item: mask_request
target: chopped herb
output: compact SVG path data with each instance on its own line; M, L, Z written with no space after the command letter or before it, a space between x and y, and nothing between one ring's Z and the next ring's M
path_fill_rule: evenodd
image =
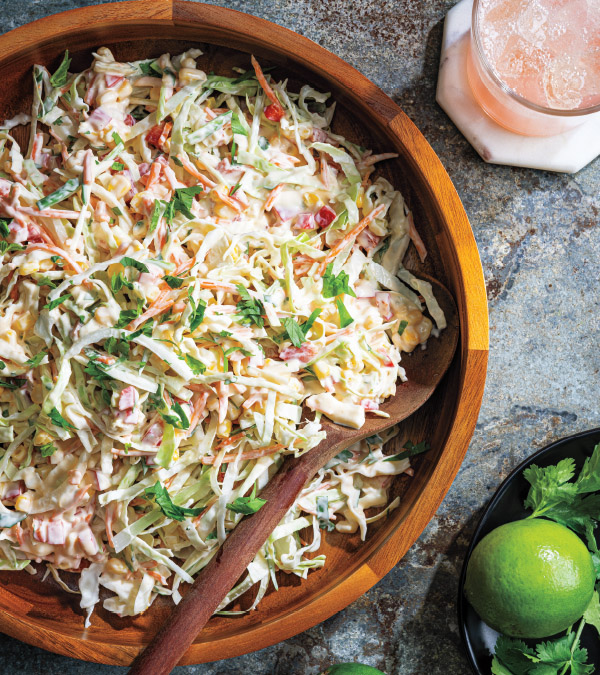
M335 525L329 518L329 512L328 497L323 495L316 498L316 508L319 527L320 529L324 529L330 532L335 529Z
M183 283L183 278L169 275L167 275L162 278L167 284L171 288L175 289L181 287Z
M65 419L59 412L56 407L53 407L49 413L48 416L51 420L55 426L67 430L71 429L76 431L76 428Z
M264 307L261 301L251 297L247 289L239 283L236 287L242 299L237 305L238 312L243 316L241 323L246 324L254 324L261 328L264 326L263 314L264 314Z
M270 145L268 140L264 137L263 136L259 136L258 141L258 145L263 151L267 149Z
M308 332L312 327L315 321L322 312L322 308L318 308L313 311L309 317L306 322L302 323L300 327L305 337L308 333Z
M55 88L61 87L65 85L67 81L68 77L68 71L71 61L68 50L66 50L64 54L63 58L58 68L55 72L50 78L50 84Z
M355 293L349 285L349 275L342 270L336 277L332 272L333 263L328 263L323 279L323 297L328 298L335 297L344 293L356 297Z
M4 237L8 237L10 233L9 226L10 222L12 222L12 221L5 218L0 218L0 236Z
M192 313L190 316L190 332L193 332L203 321L206 308L206 302L200 299L197 304L195 302L191 296L191 289L188 295L189 301L192 308Z
M26 379L16 378L11 378L8 380L0 380L0 387L2 387L10 390L14 390L22 388L26 383Z
M190 220L195 218L194 214L190 210L194 201L194 196L204 191L201 185L184 188L179 188L175 190L175 195L170 203L173 205L173 209L182 213Z
M6 363L4 361L0 361L0 371L5 369L6 367Z
M385 457L384 461L399 461L414 456L424 453L430 449L430 445L425 441L415 444L409 440L404 445L405 450L395 455L389 457Z
M128 256L124 256L126 257L121 258L120 263L124 267L129 267L127 266L133 267L139 271L143 273L148 273L149 271L148 267L143 263Z
M352 323L354 320L349 313L340 297L336 297L335 302L338 311L340 322L340 328L344 328Z
M83 371L99 382L103 382L114 378L106 372L107 364L97 361L97 354L93 354L90 358Z
M43 308L45 309L52 310L57 307L71 297L71 294L66 294L64 295L59 297L46 304Z
M51 261L55 263L57 266L62 267L64 264L62 257L57 255L51 256Z
M113 275L110 279L111 289L114 295L124 287L128 288L130 290L134 288L134 284L126 278L122 272L120 272L116 275Z
M37 285L41 287L42 286L47 286L53 289L57 287L57 284L55 283L50 279L46 276L44 276L37 280Z
M113 212L116 216L120 216L124 214L123 213L120 208L116 207L111 208Z
M3 240L0 243L0 255L3 255L8 252L17 251L22 251L25 247L19 244L15 243L9 243Z
M166 488L158 480L154 486L149 487L144 490L144 494L149 497L153 497L156 503L160 508L164 515L172 520L183 521L185 517L192 517L197 516L202 512L202 508L191 508L181 507L174 504Z
M57 449L55 445L54 444L50 442L43 445L39 447L42 457L46 457L51 456L55 453Z
M33 357L25 362L25 365L28 365L33 368L39 366L41 362L47 354L46 352L42 351L37 354Z
M238 182L230 191L230 196L233 196L236 192L241 186L241 182Z
M398 329L398 335L402 336L405 330L408 325L408 321L404 320L403 320L401 321L400 321Z
M324 469L330 469L342 463L346 463L350 459L351 459L353 455L352 451L348 450L343 450L325 465Z
M113 162L111 169L117 171L123 171L125 167L123 163L119 162ZM116 211L113 207L113 212L117 213L116 212ZM116 215L121 215L121 213L120 213Z
M283 323L285 327L287 335L290 340L295 347L301 347L301 346L305 340L305 334L303 331L301 326L291 317L283 318Z
M187 364L195 375L203 374L206 370L206 366L200 361L194 357L188 354L185 354L184 359Z
M266 500L256 496L256 483L249 497L239 497L235 499L233 503L227 504L227 508L233 512L248 515L255 513L266 503Z
M150 61L144 61L137 64L141 72L145 75L151 76L153 75L152 62Z
M120 145L124 145L124 143L123 141L117 132L113 132L112 135L113 141L114 139L115 144Z
M158 225L161 216L163 211L163 203L160 199L155 199L154 205L151 216L150 226L149 228L150 232L154 231Z
M170 158L177 166L182 167L183 167L183 164L180 159L175 156L171 156Z
M136 309L125 310L121 310L118 320L114 327L118 329L124 328L136 318L141 315L143 307L143 301L138 299L138 305Z

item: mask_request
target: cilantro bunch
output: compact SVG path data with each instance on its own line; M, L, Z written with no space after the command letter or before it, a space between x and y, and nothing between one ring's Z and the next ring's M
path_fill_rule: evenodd
M586 541L596 570L596 578L600 581L600 552L596 540L595 531L600 519L600 494L591 494L600 491L600 443L594 449L592 456L587 458L577 478L575 460L567 457L554 465L543 468L533 464L522 473L531 486L523 505L533 512L528 518L547 518L571 529ZM532 647L521 640L500 636L496 643L491 673L494 675L590 675L595 672L595 666L588 663L587 650L579 645L584 625L591 624L600 634L600 618L599 583L597 585L591 601L576 629L572 626L566 634L556 639L541 642Z

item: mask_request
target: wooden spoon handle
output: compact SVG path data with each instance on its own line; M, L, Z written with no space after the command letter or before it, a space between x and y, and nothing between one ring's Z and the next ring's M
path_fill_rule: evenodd
M237 525L213 558L191 586L154 639L132 664L129 675L167 675L172 670L198 634L211 617L223 599L263 545L273 530L287 512L306 483L313 475L312 464L301 459L287 460L259 495L267 501L257 513L245 518Z

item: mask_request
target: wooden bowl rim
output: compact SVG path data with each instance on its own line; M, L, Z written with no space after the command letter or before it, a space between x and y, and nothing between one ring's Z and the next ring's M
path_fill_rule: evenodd
M261 51L265 51L260 36L266 32L271 37L268 51L303 61L314 73L330 80L333 72L338 85L352 93L358 82L370 108L370 115L388 128L388 134L404 147L412 161L411 169L419 173L429 189L429 196L438 207L451 242L464 303L461 312L460 380L458 401L442 452L427 482L402 522L390 530L382 543L361 566L324 592L283 615L252 626L243 634L228 635L193 644L181 660L180 665L220 660L262 649L304 631L338 612L368 590L396 565L432 518L452 483L466 453L477 419L483 395L489 346L486 292L479 254L468 219L456 190L435 152L410 120L388 96L348 63L307 38L272 22L224 7L180 0L129 0L124 2L86 6L42 18L0 36L0 62L33 46L68 37L76 26L139 25L159 23L174 26L183 23L204 27L227 28ZM22 618L23 602L0 586L0 623L2 631L21 640L60 654L107 664L128 665L143 647L72 636Z

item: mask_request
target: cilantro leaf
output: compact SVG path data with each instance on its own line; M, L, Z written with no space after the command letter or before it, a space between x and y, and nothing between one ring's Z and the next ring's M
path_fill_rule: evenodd
M235 499L233 503L227 504L227 508L234 512L249 515L257 512L266 502L266 500L256 496L256 483L249 497L239 497Z
M126 278L122 272L117 273L119 274L113 275L110 279L111 289L114 295L124 287L129 289L133 289L134 287L133 283Z
M534 517L542 514L550 508L562 502L573 503L578 491L576 484L569 482L575 473L575 461L571 458L565 458L555 465L543 468L533 464L522 473L531 486L524 504L526 508L532 509Z
M71 297L70 293L59 297L46 304L43 308L45 309L52 310L57 307Z
M237 284L236 287L242 299L237 305L238 311L242 316L241 324L254 324L261 328L264 326L264 320L262 315L265 313L264 307L261 301L256 299L251 296L246 288L242 284Z
M33 368L39 366L41 362L47 354L46 352L42 351L26 361L25 364Z
M347 462L353 455L352 451L346 449L337 454L334 458L327 463L324 468L327 469L333 468L341 463Z
M143 307L143 302L140 298L136 309L125 310L121 310L117 322L114 327L118 329L124 328L132 321L136 318L141 315Z
M579 493L594 492L600 490L600 443L594 449L591 457L586 459L576 482L577 488Z
M535 651L526 645L523 641L514 639L502 635L498 637L495 647L495 655L498 660L508 671L512 675L527 675L533 664L529 657L536 657Z
M9 220L5 218L0 218L0 236L4 237L8 237L10 233L9 226L11 220Z
M341 270L337 276L332 273L333 263L328 263L323 279L323 297L328 298L335 297L344 293L356 297L355 293L349 285L349 275L345 272Z
M10 380L0 380L0 387L2 387L10 390L14 390L22 388L25 385L26 381L25 379L17 378L10 378Z
M335 302L338 311L340 323L340 328L344 328L354 322L354 320L348 311L340 297L336 297Z
M171 224L175 211L183 213L187 218L191 220L195 218L194 214L190 210L194 201L194 196L204 191L202 187L198 185L185 188L179 188L175 190L175 194L167 206L166 219Z
M56 407L53 407L49 413L48 416L51 420L55 426L67 430L71 429L74 430L78 430L64 418L57 409Z
M50 279L46 276L44 276L37 280L37 285L41 287L42 286L47 286L53 289L57 287L57 284L55 283Z
M319 528L324 529L330 532L335 529L335 525L329 518L329 513L328 496L323 495L316 498L316 509Z
M303 331L301 326L291 317L287 317L282 320L286 330L287 335L294 346L295 347L300 347L305 340L305 334Z
M430 446L427 442L423 441L415 445L412 441L408 440L403 447L405 449L398 454L384 458L384 461L398 461L427 452L430 448Z
M192 308L192 313L190 316L190 332L193 332L203 321L206 308L206 302L200 299L196 305L190 294L188 296L190 304Z
M88 362L84 368L84 372L94 379L99 382L103 382L114 378L106 372L107 365L102 363L97 360L97 354L90 357Z
M178 416L180 420L180 425L182 429L189 429L190 424L189 420L182 407L178 402L174 402L172 409L173 409Z
M322 308L318 308L313 311L309 317L306 322L302 323L300 327L304 335L306 336L313 325L315 321L322 312Z
M39 449L41 453L42 457L47 457L53 455L57 449L55 445L54 444L50 442L41 446L40 447Z
M182 287L183 282L183 278L175 276L167 275L162 278L167 284L170 288L174 289Z
M583 618L587 624L594 626L600 635L600 600L598 591L596 590L593 595L591 600L583 615Z
M19 244L15 243L9 243L3 240L0 243L0 255L3 255L8 252L17 251L22 251L25 247Z
M68 50L66 50L64 54L63 58L58 68L55 72L50 78L50 84L55 88L64 86L66 84L68 77L68 71L71 61Z
M195 375L203 374L206 370L205 364L189 354L185 354L184 359L187 364Z
M404 320L403 320L399 322L398 331L398 335L402 336L405 330L408 325L408 321Z
M164 202L158 199L155 199L154 206L152 211L149 229L150 233L154 231L158 225L160 219L163 214L163 208Z
M129 267L127 266L133 267L139 271L143 273L148 273L149 271L148 267L143 263L135 259L128 256L124 256L126 257L121 258L120 263L123 267Z
M188 508L179 506L174 504L166 488L158 480L154 486L149 487L144 490L145 495L149 497L153 497L156 503L160 508L164 515L172 520L183 521L185 517L190 517L197 516L202 512L202 508Z
M117 171L123 171L125 167L123 163L119 162L113 162L112 166L111 164L111 169ZM120 213L116 215L121 215ZM115 211L115 209L112 210Z

